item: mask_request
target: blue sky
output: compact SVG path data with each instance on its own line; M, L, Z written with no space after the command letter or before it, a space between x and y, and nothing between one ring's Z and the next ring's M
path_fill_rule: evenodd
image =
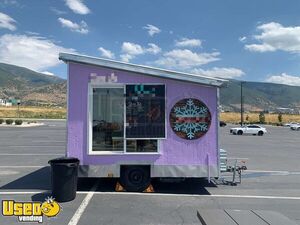
M233 0L222 1L218 0L203 1L195 0L186 1L168 0L161 1L157 0L148 1L142 0L123 1L67 0L0 0L0 61L23 66L41 72L66 77L66 66L58 60L58 52L62 51L107 58L128 62L211 76L256 81L264 81L282 83L300 86L300 1L296 0L282 1L268 0L264 1L258 0L247 1Z

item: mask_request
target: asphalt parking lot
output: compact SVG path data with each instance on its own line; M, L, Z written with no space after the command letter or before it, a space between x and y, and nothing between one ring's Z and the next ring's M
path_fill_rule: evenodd
M267 126L268 134L262 137L256 136L238 136L229 134L230 125L220 129L220 147L226 149L230 158L247 158L246 163L248 170L243 175L242 184L235 186L225 185L218 181L219 185L202 180L191 179L181 183L163 183L157 180L153 182L155 193L126 193L114 192L115 180L79 179L77 198L73 201L68 203L62 203L62 210L57 217L44 220L43 224L126 224L130 225L141 224L201 224L197 216L197 210L205 209L266 210L275 211L289 218L297 224L300 224L300 166L299 162L300 156L300 132L292 131L287 128ZM65 121L46 121L44 126L33 128L0 128L0 200L11 199L17 201L43 201L50 188L50 171L48 165L48 160L64 155L65 147ZM0 224L19 224L16 217L6 217L0 216ZM230 180L231 176L224 174L225 179ZM94 191L89 191L94 187Z

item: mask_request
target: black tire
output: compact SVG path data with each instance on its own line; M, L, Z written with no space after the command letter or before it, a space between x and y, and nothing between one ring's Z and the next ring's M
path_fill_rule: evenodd
M149 166L122 166L121 169L120 184L124 187L126 191L133 192L141 192L145 190L150 184L151 183L150 170Z
M242 129L241 131L240 129L237 133L238 135L242 135L243 133Z
M258 134L258 136L263 136L264 132L263 134L263 131L259 131Z

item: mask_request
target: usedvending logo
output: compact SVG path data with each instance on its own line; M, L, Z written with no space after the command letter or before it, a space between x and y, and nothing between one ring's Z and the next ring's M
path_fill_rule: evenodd
M17 217L19 222L35 222L42 223L43 221L43 216L50 217L54 217L58 215L58 214L61 210L61 206L51 197L47 197L44 202L16 202L13 200L3 200L2 203L2 215L5 216L15 216Z

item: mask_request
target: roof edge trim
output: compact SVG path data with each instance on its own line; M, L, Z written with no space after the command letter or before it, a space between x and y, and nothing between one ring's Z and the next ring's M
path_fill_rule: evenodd
M126 71L139 73L152 76L169 79L173 79L177 80L191 82L210 86L223 87L227 81L227 80L200 75L193 74L169 70L147 66L128 63L112 60L100 58L93 57L84 55L80 55L67 53L59 53L59 59L65 62L75 62L85 64L93 65Z

